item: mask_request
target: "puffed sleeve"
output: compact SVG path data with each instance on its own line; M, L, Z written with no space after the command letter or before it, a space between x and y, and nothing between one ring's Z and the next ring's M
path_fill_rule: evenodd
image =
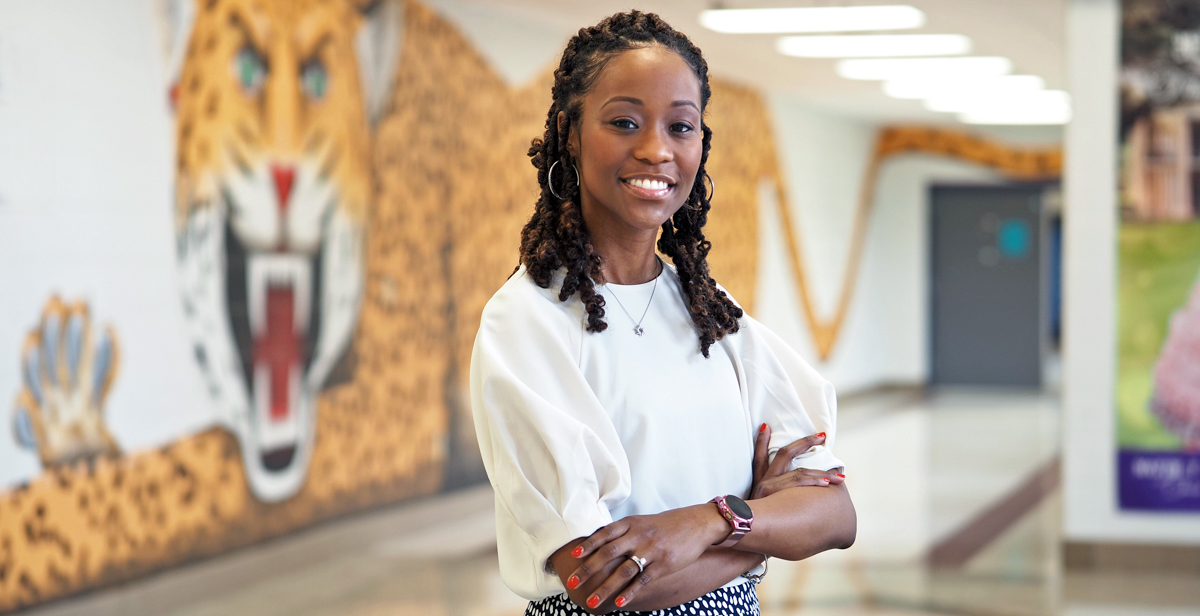
M570 540L584 536L613 521L609 510L629 497L631 487L629 463L610 418L584 378L577 361L580 323L525 279L520 272L486 306L473 350L470 379L472 409L483 462L496 495L497 545L502 580L517 594L532 600L565 592L559 577L548 570L547 558Z
M833 386L821 376L785 342L761 323L746 315L741 322L741 331L732 338L739 338L739 352L750 414L756 425L766 422L772 430L769 448L772 457L779 448L801 438L821 432L826 432L825 444L810 449L793 460L789 469L806 468L825 471L845 465L832 454L836 438L836 396Z

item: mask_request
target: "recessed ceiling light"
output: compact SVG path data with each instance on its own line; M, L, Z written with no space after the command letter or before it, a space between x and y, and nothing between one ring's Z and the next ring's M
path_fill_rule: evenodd
M895 79L884 82L882 87L885 94L891 97L901 99L923 99L936 98L966 91L979 92L998 92L1002 93L1039 91L1045 88L1043 79L1034 75L1004 75L1004 76L975 79L957 77L924 79Z
M971 41L967 36L956 34L892 34L888 35L827 35L782 37L777 41L776 48L781 54L797 57L822 58L864 58L887 57L942 56L965 54L970 51Z
M844 78L860 80L927 79L960 77L975 78L991 77L1005 75L1012 71L1012 62L1006 58L991 56L974 56L970 57L940 58L887 58L849 59L838 61L837 73Z
M780 33L869 31L920 28L925 22L924 13L915 7L904 5L880 6L736 9L719 9L702 11L699 22L705 27L721 33Z

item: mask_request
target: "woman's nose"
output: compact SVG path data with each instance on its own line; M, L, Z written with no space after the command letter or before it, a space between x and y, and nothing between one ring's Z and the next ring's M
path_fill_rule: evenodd
M636 144L633 154L636 158L650 165L656 165L671 161L674 157L674 152L667 137L662 131L656 130L644 131L642 138Z

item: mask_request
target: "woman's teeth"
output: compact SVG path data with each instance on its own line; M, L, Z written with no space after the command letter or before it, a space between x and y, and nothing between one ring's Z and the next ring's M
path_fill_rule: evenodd
M644 179L632 179L625 181L633 186L649 190L663 190L669 187L669 183L660 180Z

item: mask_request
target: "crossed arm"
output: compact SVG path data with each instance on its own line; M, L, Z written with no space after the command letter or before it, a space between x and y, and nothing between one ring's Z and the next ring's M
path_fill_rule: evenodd
M797 561L829 549L850 547L856 533L856 515L839 470L819 471L807 469L785 472L793 457L824 441L824 434L809 436L780 449L773 462L766 459L770 428L761 429L755 446L754 479L750 503L754 516L754 529L732 548L711 547L729 534L729 526L713 504L705 503L645 516L630 516L599 529L589 537L576 539L557 549L549 561L567 588L570 599L597 615L615 610L654 610L681 604L712 591L758 565L767 556ZM629 557L635 554L649 561L642 573Z

